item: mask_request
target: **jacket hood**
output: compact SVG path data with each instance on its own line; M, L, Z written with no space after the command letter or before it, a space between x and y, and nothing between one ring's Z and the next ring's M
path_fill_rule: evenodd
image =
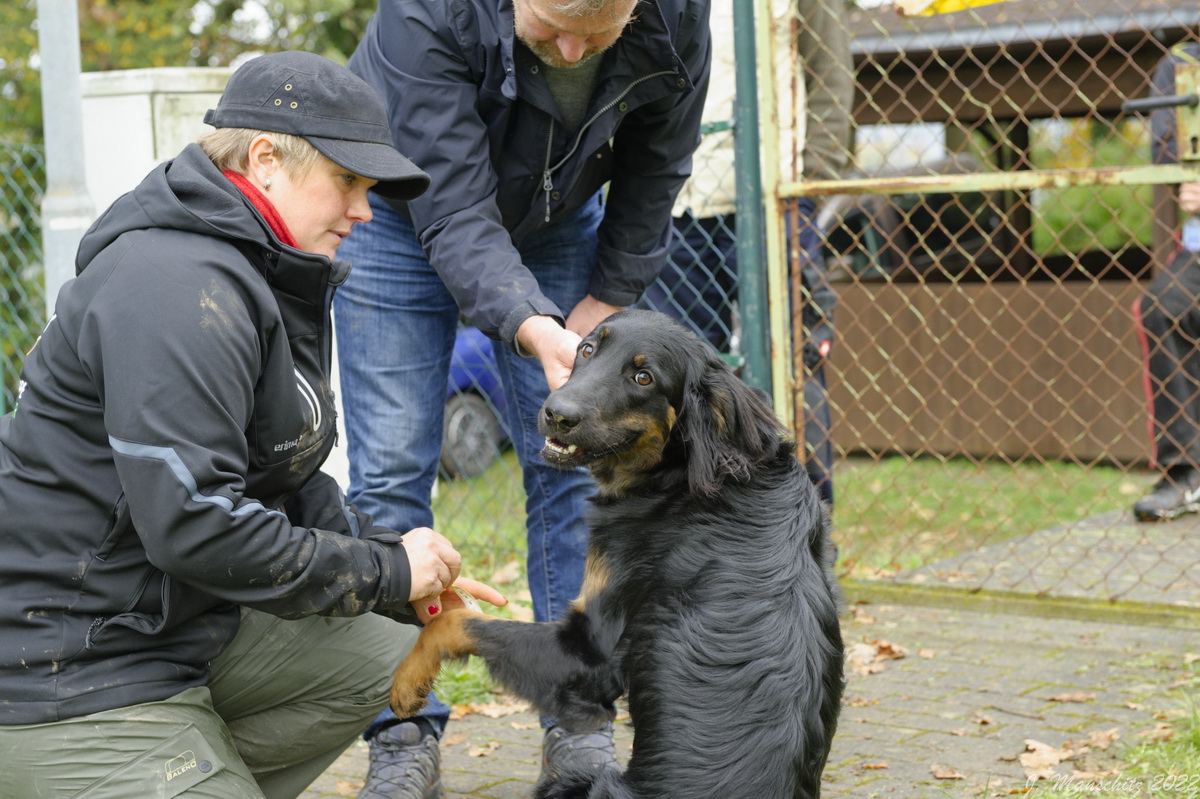
M266 223L252 208L237 188L223 175L198 145L190 144L177 157L158 166L134 189L118 198L92 225L82 238L76 260L77 275L101 252L127 231L152 228L181 230L221 238L254 242L261 246L266 243L278 251L283 248Z

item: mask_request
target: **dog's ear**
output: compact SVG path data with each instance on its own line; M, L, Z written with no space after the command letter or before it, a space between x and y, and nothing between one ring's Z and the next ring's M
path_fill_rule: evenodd
M766 401L764 394L741 381L715 353L705 352L690 359L686 370L681 408L675 429L686 447L689 485L692 492L710 496L716 494L725 479L746 477L758 463L773 454L786 433Z

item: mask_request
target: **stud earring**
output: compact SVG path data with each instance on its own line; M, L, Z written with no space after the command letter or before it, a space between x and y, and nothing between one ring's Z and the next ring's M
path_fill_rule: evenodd
M267 177L269 178L266 178L264 184L264 188L269 191L271 184L271 178Z

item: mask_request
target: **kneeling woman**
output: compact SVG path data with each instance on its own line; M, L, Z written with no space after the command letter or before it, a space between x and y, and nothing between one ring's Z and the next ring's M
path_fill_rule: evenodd
M460 556L446 539L428 528L400 532L378 527L346 505L335 482L318 470L335 442L335 412L329 378L331 297L350 269L335 253L352 226L371 220L367 191L409 200L424 191L429 178L393 149L382 103L367 85L343 67L311 53L281 53L255 58L239 69L205 121L217 128L116 201L85 235L77 258L78 276L61 290L53 317L24 364L18 408L0 426L0 797L295 797L324 770L386 704L391 676L430 610L455 604ZM465 579L469 591L498 605L505 600L489 588Z

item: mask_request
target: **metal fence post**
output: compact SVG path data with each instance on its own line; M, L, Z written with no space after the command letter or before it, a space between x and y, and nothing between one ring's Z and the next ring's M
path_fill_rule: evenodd
M737 100L734 111L734 140L736 175L737 261L740 266L738 294L741 325L741 349L745 358L744 379L751 385L770 393L772 385L764 243L765 235L760 161L758 92L756 74L756 36L753 0L733 0Z
M82 104L80 79L81 63L77 9L75 0L38 0L39 47L41 59L43 120L46 160L46 189L42 205L44 253L44 281L47 318L52 314L58 291L65 282L74 276L74 262L80 239L94 218L94 207L86 189L83 148Z

